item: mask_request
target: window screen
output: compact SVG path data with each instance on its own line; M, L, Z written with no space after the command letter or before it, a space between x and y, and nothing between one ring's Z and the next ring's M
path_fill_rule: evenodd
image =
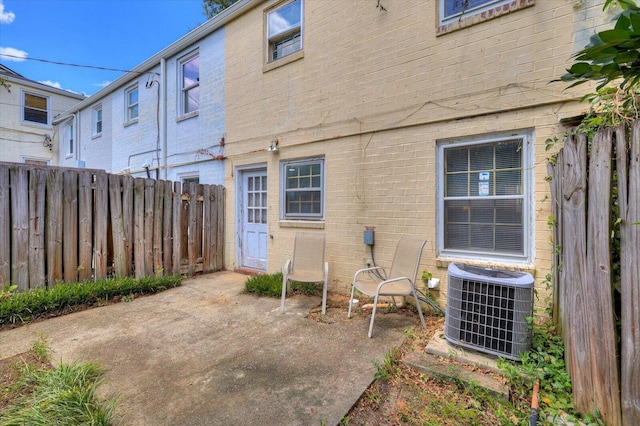
M285 163L283 167L285 179L284 200L284 216L287 218L323 218L323 164L322 160L314 160L306 162Z
M523 139L514 139L494 143L445 148L443 153L444 177L443 221L444 225L443 233L444 249L455 250L524 255L524 228L525 218L523 176Z
M48 97L39 96L34 94L24 93L24 101L23 120L41 124L48 124Z

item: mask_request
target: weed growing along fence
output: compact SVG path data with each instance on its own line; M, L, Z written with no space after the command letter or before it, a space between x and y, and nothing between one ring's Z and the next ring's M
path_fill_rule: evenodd
M16 284L19 291L51 285L60 281L73 282L116 276L133 276L137 278L157 275L192 274L223 269L223 206L224 190L222 186L181 183L110 174L100 170L55 168L11 163L0 163L0 285Z
M587 136L583 134L567 139L555 162L549 167L556 225L555 244L561 249L556 260L556 285L558 315L564 338L567 364L572 380L574 402L576 409L584 413L599 411L606 425L640 425L640 365L637 361L637 354L640 347L640 120L633 124L630 138L626 125L597 132L592 139L590 149ZM614 287L620 291L620 343L619 352L615 320Z

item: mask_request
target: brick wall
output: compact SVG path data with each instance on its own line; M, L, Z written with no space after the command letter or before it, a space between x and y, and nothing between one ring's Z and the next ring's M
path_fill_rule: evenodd
M437 36L437 3L412 0L381 1L387 11L378 10L370 0L341 2L339 7L322 1L307 0L304 5L304 58L264 72L264 10L277 3L266 2L227 26L227 153L231 159L226 170L227 202L227 266L236 265L235 168L266 162L269 182L269 272L280 270L291 252L294 231L306 229L304 223L281 222L279 202L280 161L324 154L326 177L326 219L319 225L327 234L327 252L333 289L347 291L353 272L372 258L362 236L365 225L376 226L375 259L380 265L390 262L395 245L400 235L418 235L428 239L420 270L428 269L445 284L435 296L444 301L446 290L446 265L458 259L439 258L436 249L436 142L441 139L528 129L535 138L533 252L530 263L476 262L482 265L520 269L533 273L543 294L542 282L551 265L551 242L547 221L551 213L546 167L545 139L555 136L561 138L566 129L559 124L559 119L579 114L586 107L575 102L587 88L565 90L566 84L549 82L563 74L575 50L583 47L584 36L610 19L601 11L603 2L537 1L532 6ZM263 152L275 136L279 141L279 152L274 154Z

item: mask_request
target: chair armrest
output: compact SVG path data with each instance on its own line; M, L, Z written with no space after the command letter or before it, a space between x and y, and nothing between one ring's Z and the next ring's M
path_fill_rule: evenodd
M289 274L291 271L291 259L288 259L285 263L283 270L284 271L282 271L285 276Z
M355 272L353 282L357 281L357 276L362 273L366 272L370 272L376 270L381 270L386 271L386 268L381 266L378 266L374 267L365 268L358 270Z
M377 287L377 292L379 293L383 287L384 285L400 281L404 281L404 280L408 281L411 286L413 287L414 285L409 277L398 277L390 279L380 282Z

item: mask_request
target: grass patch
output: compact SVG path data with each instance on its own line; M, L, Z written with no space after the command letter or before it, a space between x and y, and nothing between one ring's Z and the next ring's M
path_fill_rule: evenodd
M99 384L103 371L97 364L62 364L54 370L48 362L48 350L41 340L34 344L34 348L6 369L15 369L15 373L11 378L10 383L3 384L3 392L7 398L0 414L0 422L3 426L22 425L44 426L49 425L112 425L115 401L100 401L94 393ZM39 358L44 354L46 359Z
M181 276L170 276L168 277L151 277L136 279L128 277L98 280L94 282L72 283L61 283L47 289L37 289L0 298L0 325L25 323L37 318L50 315L80 305L98 305L109 302L118 297L133 299L134 295L151 294L181 285Z
M253 293L257 295L278 298L282 296L282 289L283 275L281 271L273 274L264 274L252 276L246 279L244 293ZM300 293L310 295L314 295L319 294L320 291L317 284L313 283L291 282L291 288L294 293Z

